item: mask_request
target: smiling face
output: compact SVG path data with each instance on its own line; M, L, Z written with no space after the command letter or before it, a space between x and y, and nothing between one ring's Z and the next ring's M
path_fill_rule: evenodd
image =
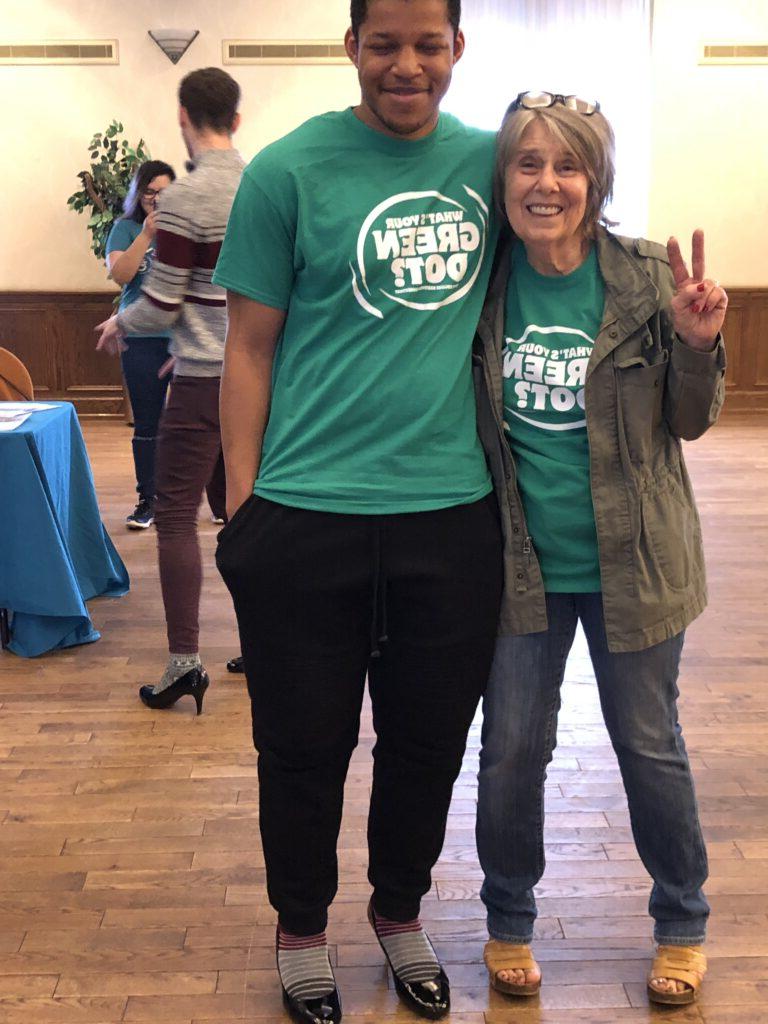
M455 33L449 20L446 0L371 0L356 40L350 28L345 40L348 55L357 68L361 89L361 103L354 111L366 125L391 136L417 139L428 135L437 124L440 103L450 84L453 66L463 53L464 41L462 32Z
M589 191L589 178L574 155L553 136L541 121L533 120L525 130L506 170L504 198L506 212L513 231L524 243L532 266L544 273L566 273L580 265L586 254L585 216Z

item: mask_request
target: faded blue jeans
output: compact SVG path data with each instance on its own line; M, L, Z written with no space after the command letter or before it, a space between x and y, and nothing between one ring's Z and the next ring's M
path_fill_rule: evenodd
M634 839L640 858L654 881L648 909L655 922L654 935L658 943L692 945L704 942L709 907L701 889L707 877L707 857L700 827L692 777L677 714L677 680L684 633L639 652L611 654L607 649L601 593L575 594L547 593L548 631L499 639L484 703L477 826L478 853L485 879L480 895L486 907L489 936L508 943L530 943L537 911L533 889L544 873L544 780L555 747L561 683L579 619L587 638L606 727L616 753L626 793Z

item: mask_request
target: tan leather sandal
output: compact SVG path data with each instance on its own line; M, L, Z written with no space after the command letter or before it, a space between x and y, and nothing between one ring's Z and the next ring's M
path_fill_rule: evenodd
M647 991L649 1000L656 1003L668 1005L686 1005L695 1001L707 968L707 959L700 946L659 945L647 982ZM660 978L683 982L689 987L681 992L661 992L649 982Z
M498 978L498 971L529 970L539 967L537 963L533 957L529 946L513 944L491 939L486 944L484 950L484 961L489 973L490 985L497 991L507 994L522 996L534 996L539 992L541 985L541 979L535 982L521 985L505 981Z

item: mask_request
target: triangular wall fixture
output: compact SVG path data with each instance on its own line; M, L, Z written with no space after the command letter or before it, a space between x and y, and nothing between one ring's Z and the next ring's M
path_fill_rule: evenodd
M191 44L199 34L199 30L171 29L165 29L149 30L148 33L151 37L174 64L178 63Z

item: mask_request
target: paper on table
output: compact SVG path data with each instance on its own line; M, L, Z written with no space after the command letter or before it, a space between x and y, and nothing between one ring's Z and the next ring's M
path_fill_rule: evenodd
M12 412L8 413L4 409L0 408L0 432L8 432L13 430L20 426L30 417L31 413Z
M0 401L0 412L19 412L29 414L33 412L49 410L55 408L55 405L43 403L29 402Z

